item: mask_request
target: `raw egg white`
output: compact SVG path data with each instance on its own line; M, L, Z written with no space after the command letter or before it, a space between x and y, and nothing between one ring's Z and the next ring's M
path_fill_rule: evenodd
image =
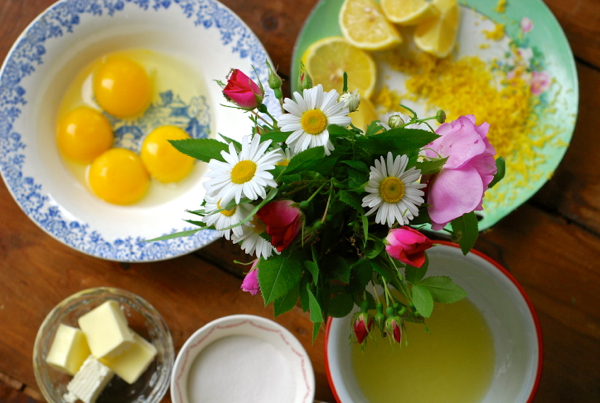
M57 118L57 144L63 158L63 163L81 185L100 198L108 202L121 205L134 203L138 206L150 206L159 205L179 197L201 180L204 164L195 163L194 159L179 153L167 140L189 138L185 130L190 118L206 116L210 108L206 102L208 91L200 69L181 58L141 49L132 49L104 55L87 65L74 79L66 90L61 101ZM105 155L110 145L127 149L142 156L146 179L137 169L129 171L140 181L140 186L126 181L118 185L110 185L107 178L101 179L100 164L106 172L116 172L116 166L125 164L111 154ZM88 132L100 132L104 134L89 134L96 140L75 142L65 135L71 115L78 110L86 110L76 122L84 122L87 118L89 123L83 125ZM184 108L185 113L171 113L172 109L166 108L167 99L178 108ZM67 149L84 150L87 146L95 150L91 158L86 157L91 153L81 151L67 153ZM107 123L110 130L110 144L106 147L106 142ZM91 164L102 153L102 163ZM130 189L110 190L118 186L130 186ZM143 188L148 189L141 196L138 192ZM84 117L94 114L96 120ZM197 99L205 100L198 104ZM79 154L87 156L80 159ZM102 142L102 147L95 145ZM140 133L134 136L132 132Z

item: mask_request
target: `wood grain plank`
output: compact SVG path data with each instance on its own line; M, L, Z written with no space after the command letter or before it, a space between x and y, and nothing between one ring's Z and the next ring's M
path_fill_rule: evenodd
M600 151L600 143L597 138L597 129L600 125L600 115L597 110L600 103L600 71L578 63L578 72L580 84L580 101L578 120L570 146L563 160L551 179L536 195L533 199L535 203L549 210L556 211L568 219L600 235L600 172L598 166Z
M565 32L575 56L597 67L600 67L600 2L596 1L578 0L567 1L561 0L545 0L545 2L554 14Z

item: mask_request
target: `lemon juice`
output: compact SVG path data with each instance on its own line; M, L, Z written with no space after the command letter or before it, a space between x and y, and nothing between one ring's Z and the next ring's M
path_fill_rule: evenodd
M367 401L371 403L423 403L427 402L464 403L479 402L484 396L491 382L494 370L495 358L492 334L479 310L469 300L465 299L452 304L436 304L432 316L425 321L431 333L426 332L421 324L406 323L406 329L403 335L402 346L391 346L387 338L382 338L378 330L374 329L373 338L369 339L364 352L357 343L352 346L352 366L357 383ZM409 338L406 346L404 338Z

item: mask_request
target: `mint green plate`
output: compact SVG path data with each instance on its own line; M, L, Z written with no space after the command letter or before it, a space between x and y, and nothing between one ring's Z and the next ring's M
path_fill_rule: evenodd
M531 49L532 62L549 74L553 82L550 88L540 96L540 104L534 111L546 128L545 133L555 133L544 146L536 149L540 156L525 187L507 173L507 178L487 193L479 226L480 230L488 229L531 197L549 180L565 154L572 136L577 116L579 95L577 73L573 55L563 30L551 12L541 0L531 0L509 1L503 14L496 11L498 0L458 0L462 6L461 25L459 32L459 55L468 54L484 57L486 50L482 50L472 42L476 30L481 31L481 26L472 17L478 13L497 23L504 24L506 34L516 45L525 49ZM292 69L292 90L296 90L296 86L300 60L308 47L319 39L331 36L341 36L338 20L338 14L344 0L321 0L315 7L305 22L294 47ZM521 29L521 22L524 16L533 22L533 29L525 34ZM379 72L378 77L389 77ZM512 157L506 156L507 161Z

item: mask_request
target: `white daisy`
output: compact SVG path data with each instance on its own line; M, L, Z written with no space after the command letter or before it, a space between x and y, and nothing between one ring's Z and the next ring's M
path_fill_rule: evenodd
M290 161L294 156L296 154L291 150L290 146L285 149L281 148L277 150L279 154L280 158L280 160L274 165L281 166L288 166Z
M342 103L338 102L339 94L334 90L325 93L321 84L315 87L304 90L303 95L297 92L294 93L294 101L288 98L284 100L283 108L289 112L279 118L279 125L282 131L286 132L293 131L285 142L297 153L313 147L324 146L326 156L335 148L329 139L328 125L334 124L342 126L350 125L351 118L347 116L350 110Z
M260 144L260 135L255 135L249 145L249 136L244 136L241 143L242 149L238 156L233 143L229 143L229 153L222 150L221 154L226 161L223 162L213 159L208 164L210 171L204 175L212 179L203 183L208 195L215 196L223 206L227 205L234 197L236 204L240 203L242 195L251 200L266 197L266 186L277 187L272 175L269 171L273 169L280 158L276 150L264 153L271 143L270 139Z
M418 216L418 206L424 202L423 196L424 192L420 189L425 187L425 184L414 183L420 178L420 171L414 167L405 172L408 161L407 155L398 156L394 159L392 153L388 151L387 160L387 165L384 156L374 162L375 166L371 166L369 181L365 189L370 194L363 198L362 206L371 208L366 215L370 215L377 211L375 222L379 224L387 224L390 228L397 220L400 224L405 225L416 216Z
M266 259L270 257L273 253L279 254L275 248L266 240L259 235L265 231L266 227L262 221L255 215L248 223L242 226L243 230L242 235L233 234L232 239L233 243L241 243L241 247L248 255L256 254L257 258L263 257Z
M382 116L380 120L380 124L388 130L390 130L389 120L393 116L397 116L405 123L409 122L412 119L408 116L399 112L389 112ZM424 123L414 123L403 127L403 128L412 129L430 130L428 126Z
M206 195L205 212L209 213L201 219L201 220L209 226L214 226L218 233L226 239L230 240L232 232L240 237L243 233L243 229L241 225L233 228L234 229L223 230L221 229L237 224L250 214L253 207L251 204L243 203L236 206L229 210L224 210L218 198L214 196Z

